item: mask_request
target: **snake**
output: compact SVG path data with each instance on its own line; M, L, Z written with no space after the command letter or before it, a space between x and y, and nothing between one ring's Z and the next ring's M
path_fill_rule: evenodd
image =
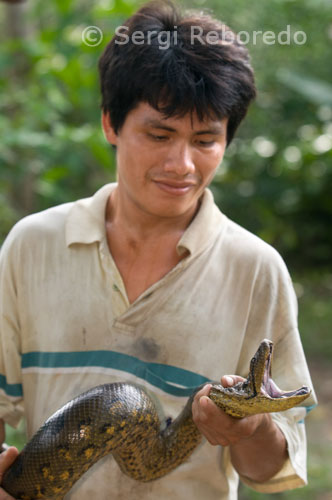
M80 477L95 463L107 454L112 454L123 473L138 481L147 482L164 476L187 460L201 441L202 435L193 421L191 408L195 394L206 384L198 387L188 399L181 413L171 422L162 422L155 402L145 389L135 384L123 382L115 382L101 385L90 389L70 401L50 416L25 446L9 469L5 473L1 486L16 499L23 500L48 499L59 500L66 494ZM230 387L224 387L218 383L212 383L209 395L210 399L222 410L234 418L243 418L259 413L284 411L300 403L310 395L311 391L307 386L288 392L280 390L271 377L272 341L264 339L251 360L247 379Z

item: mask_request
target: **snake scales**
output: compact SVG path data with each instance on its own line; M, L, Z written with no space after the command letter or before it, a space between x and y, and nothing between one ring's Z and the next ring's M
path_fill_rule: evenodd
M188 400L182 412L172 423L162 429L158 413L152 400L144 390L135 385L127 383L115 383L98 386L80 395L62 407L49 418L26 445L4 477L2 487L15 498L23 500L44 499L60 499L69 491L72 486L94 463L107 454L111 453L124 473L137 480L146 482L163 476L185 461L200 442L201 436L192 419L191 408L193 398L198 389ZM213 384L209 396L219 407L234 417L238 418L259 413L285 410L299 403L309 396L310 391L306 386L292 392L284 392L279 389L270 377L271 369L272 341L263 340L251 361L248 378L243 382L227 389L218 384Z

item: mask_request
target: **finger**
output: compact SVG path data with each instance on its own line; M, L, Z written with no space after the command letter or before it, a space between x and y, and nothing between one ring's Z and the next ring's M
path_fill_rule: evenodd
M209 399L208 395L210 391L211 384L207 384L196 394L192 406L192 416L193 420L197 427L204 436L212 444L217 444L217 443L210 431L208 419L209 419L209 411L206 411L208 404L214 406L213 402Z
M202 396L197 402L194 408L193 419L196 425L200 431L209 442L212 445L219 445L226 446L230 444L227 438L224 434L224 423L229 417L213 403L209 397L206 396Z
M203 395L199 400L198 405L199 410L198 411L198 417L199 427L201 431L205 437L211 445L216 445L220 444L218 440L213 427L211 426L212 422L211 417L213 420L214 416L215 406L213 402L207 396Z
M227 430L234 420L231 417L227 415L219 408L215 404L208 396L211 388L211 384L208 384L202 388L195 396L192 407L192 414L193 420L197 427L211 445L218 445L227 446L231 443L227 437Z
M212 384L207 383L209 384L204 385L204 387L197 392L195 396L194 400L198 401L202 396L208 396L211 388L212 386Z
M19 453L16 447L9 447L6 451L0 454L0 483L1 485L2 478L7 469L10 467L15 460Z
M208 395L210 391L212 385L210 384L206 384L201 390L197 392L194 398L192 406L192 411L193 417L195 417L199 418L200 412L200 408L199 404L200 398L204 396L208 397Z
M211 384L208 384L208 385L202 388L195 396L192 405L192 416L194 421L196 425L205 421L206 419L204 410L200 403L201 398L205 398L209 399L208 396L210 390Z
M225 375L221 378L221 382L224 388L225 387L231 387L240 382L242 382L246 380L246 379L240 376L236 375Z
M7 492L0 487L0 500L15 500L14 497L10 496Z

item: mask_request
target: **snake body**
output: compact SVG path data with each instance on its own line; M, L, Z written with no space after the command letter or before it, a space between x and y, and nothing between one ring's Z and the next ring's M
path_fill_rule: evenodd
M24 500L45 499L60 499L66 494L77 480L95 463L104 456L111 453L123 472L134 479L144 482L160 478L184 462L198 445L202 437L192 419L191 405L198 388L188 400L180 415L169 425L162 425L154 402L142 388L130 383L113 383L95 387L80 395L62 407L49 418L26 445L14 463L5 475L1 486L16 499ZM304 400L310 394L310 390L306 387L287 393L280 391L266 374L270 371L272 342L264 340L261 344L251 362L249 374L247 380L228 389L218 384L213 384L210 393L210 398L227 413L238 418L256 413L285 410ZM272 396L268 394L268 390L275 392Z

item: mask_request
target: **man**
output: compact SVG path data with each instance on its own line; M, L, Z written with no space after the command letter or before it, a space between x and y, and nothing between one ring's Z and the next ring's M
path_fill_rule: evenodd
M24 411L30 436L57 407L89 388L101 383L128 380L143 385L161 401L166 417L176 417L195 386L230 372L239 375L223 376L222 383L230 386L247 374L250 359L263 337L275 342L274 376L284 390L311 384L297 328L295 299L287 270L275 250L228 219L215 205L208 186L256 91L247 52L228 28L210 16L194 13L181 15L170 2L157 2L145 5L119 29L100 60L102 99L102 124L106 139L116 150L118 182L101 188L92 198L69 203L23 219L12 230L3 247L1 258L1 382L0 417L15 426ZM232 499L237 497L238 478L260 492L274 492L306 484L304 407L273 415L257 415L239 420L229 417L208 399L209 385L196 394L192 409L194 421L206 439L189 460L165 477L150 483L139 483L123 475L111 456L100 461L78 481L66 498L83 500L92 498L165 499ZM12 448L0 456L0 477L18 453ZM0 499L9 498L2 489Z

